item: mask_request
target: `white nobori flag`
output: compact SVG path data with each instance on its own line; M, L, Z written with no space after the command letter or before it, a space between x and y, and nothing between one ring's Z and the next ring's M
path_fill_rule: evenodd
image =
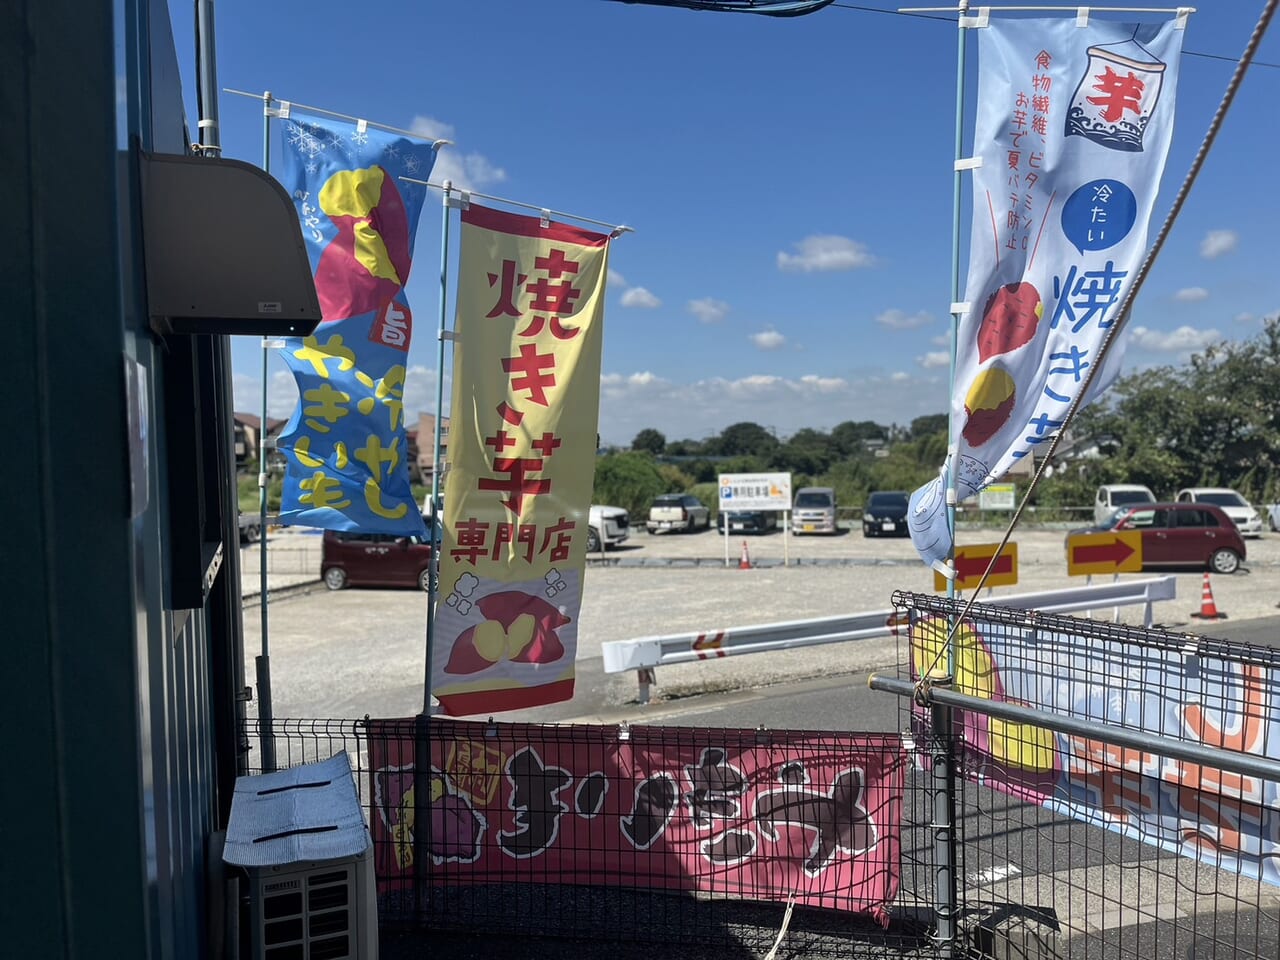
M1084 28L1066 19L998 21L979 31L979 81L974 153L982 162L973 173L973 212L965 313L959 324L951 436L957 500L969 498L1053 439L1084 382L1146 250L1148 226L1172 137L1178 64L1184 31L1173 21L1143 25L1093 20ZM913 543L925 562L938 568L951 548L943 476L912 494L909 517ZM1113 347L1092 386L1090 400L1102 392L1119 371L1121 352Z

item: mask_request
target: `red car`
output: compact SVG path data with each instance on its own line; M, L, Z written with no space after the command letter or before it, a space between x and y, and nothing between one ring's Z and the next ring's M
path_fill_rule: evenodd
M1201 502L1166 502L1136 505L1118 510L1108 524L1081 532L1098 532L1112 530L1135 530L1142 533L1143 568L1156 567L1201 566L1221 575L1234 573L1246 557L1246 547L1237 527L1219 506Z
M328 530L323 535L321 576L329 590L339 590L347 586L414 587L427 591L432 549L429 540L417 537L359 533Z

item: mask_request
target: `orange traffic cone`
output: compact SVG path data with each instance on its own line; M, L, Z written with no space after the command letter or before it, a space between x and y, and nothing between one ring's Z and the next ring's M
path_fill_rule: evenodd
M742 543L742 548L739 566L739 569L751 569L752 565L749 556L747 543L744 539Z
M1227 615L1218 611L1211 589L1210 575L1207 571L1203 576L1202 599L1200 610L1189 615L1195 618L1209 620L1226 619Z

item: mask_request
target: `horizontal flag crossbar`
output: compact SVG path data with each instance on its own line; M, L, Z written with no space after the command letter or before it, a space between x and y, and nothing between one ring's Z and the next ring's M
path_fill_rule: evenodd
M863 639L892 636L904 626L893 608L833 617L817 618L606 642L602 644L603 672L647 671L660 666ZM1051 613L1065 613L1107 607L1144 604L1147 608L1144 620L1150 625L1152 603L1176 598L1176 577L1166 576L1012 595L983 601L991 605Z
M993 13L1008 12L1078 12L1082 10L1104 13L1134 13L1171 14L1181 17L1197 12L1197 8L1184 6L1176 7L1145 7L1070 5L1008 5L994 6L984 5L897 8L897 12L903 14L948 12L959 13L966 13L970 11L988 11Z
M548 225L551 217L575 220L609 228L615 237L625 232L634 232L634 228L624 224L615 224L601 220L550 209L546 207L460 188L455 186L448 180L439 182L402 176L397 179L444 191L451 197L456 194L466 205L473 198L485 199L539 212L542 217L544 226Z
M412 138L437 145L453 145L454 141L448 139L427 137L420 133L318 107L303 104L282 98L274 97L270 92L254 93L224 87L222 92L262 101L268 116L280 116L287 119L293 110L320 115L352 122L361 130L372 127L388 132ZM271 107L272 103L280 104L282 108L275 110Z

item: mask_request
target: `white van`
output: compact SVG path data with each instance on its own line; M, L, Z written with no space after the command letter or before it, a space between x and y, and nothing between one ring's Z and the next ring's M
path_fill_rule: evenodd
M1157 499L1149 488L1143 485L1125 484L1108 484L1099 487L1096 494L1094 508L1094 526L1104 526L1110 519L1118 508L1145 503L1155 503Z

